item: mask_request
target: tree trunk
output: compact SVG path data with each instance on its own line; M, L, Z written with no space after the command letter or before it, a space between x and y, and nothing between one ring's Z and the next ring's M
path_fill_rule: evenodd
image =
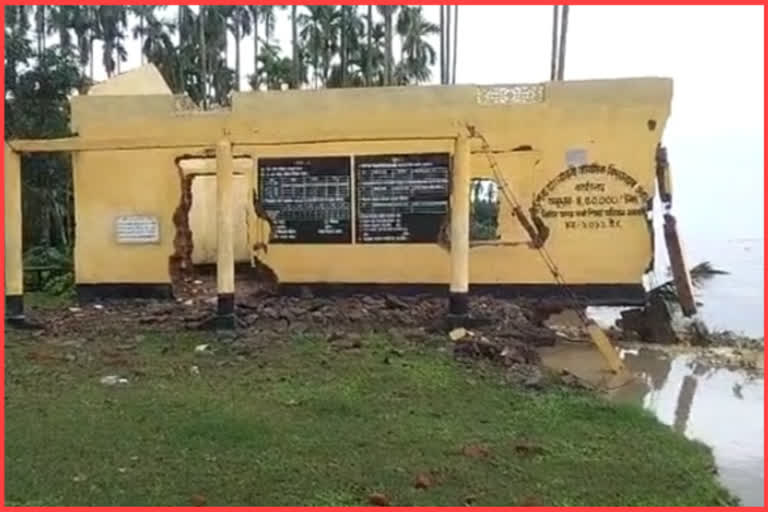
M200 44L201 50L201 67L200 72L202 100L202 106L204 110L207 109L207 80L206 57L205 22L205 6L201 5L198 19Z
M241 30L240 21L240 11L235 11L235 78L234 91L240 91L241 68L240 53Z
M340 42L341 76L341 86L346 88L347 84L347 23L348 9L346 6L342 6L342 10Z
M144 65L145 61L144 45L145 37L144 31L145 21L145 17L143 13L139 15L140 35L140 39L139 37L140 45L140 61L141 65Z
M253 18L254 49L254 69L253 90L259 90L259 76L258 72L259 56L259 18L258 11L254 10L252 14Z
M177 23L179 34L179 40L177 48L178 62L178 92L182 94L186 93L185 68L185 59L183 54L182 56L182 45L183 43L182 30L184 30L184 6L179 5L177 16Z
M44 57L45 43L45 5L38 5L36 12L36 21L37 43L37 48L38 64L41 65Z
M367 49L368 47L366 58L366 86L372 86L372 64L373 48L372 41L373 19L373 6L368 4L367 19L368 28L367 33Z
M446 82L445 76L446 78L445 45L445 12L446 6L440 5L440 82L443 86Z
M385 17L385 40L386 44L385 51L385 85L388 86L392 85L392 47L393 43L392 24L392 7L388 5Z
M43 247L49 247L51 238L51 218L50 203L47 190L44 189L48 187L48 183L46 183L40 197L40 236L39 245Z
M292 4L291 9L292 37L292 50L294 71L293 84L293 88L299 88L300 80L299 44L298 40L297 13L297 6Z

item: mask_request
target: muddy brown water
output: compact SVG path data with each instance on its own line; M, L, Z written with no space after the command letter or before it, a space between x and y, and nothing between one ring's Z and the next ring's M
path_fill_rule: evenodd
M540 349L544 365L558 369L566 368L574 374L603 388L611 400L636 403L653 412L659 420L690 438L701 441L712 448L721 482L747 506L764 506L764 389L761 351L752 355L758 366L758 370L747 370L725 364L716 357L702 357L701 353L655 348L624 348L620 354L635 378L629 379L608 376L598 352L588 343L569 343Z

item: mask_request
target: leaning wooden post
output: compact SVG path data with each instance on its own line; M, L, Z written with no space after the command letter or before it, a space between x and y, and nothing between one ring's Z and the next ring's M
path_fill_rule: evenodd
M4 150L5 178L4 210L5 216L5 307L5 319L12 321L20 321L24 320L23 295L22 228L21 181L21 170L20 155L5 144Z
M469 310L468 294L469 288L469 237L470 223L469 200L471 171L470 166L470 145L468 137L460 132L455 142L452 179L450 247L451 259L451 274L449 304L449 314L454 317L467 317Z
M218 143L216 152L217 162L217 201L216 205L217 225L217 326L232 330L235 326L234 309L234 264L233 219L233 176L234 166L231 142L225 138Z

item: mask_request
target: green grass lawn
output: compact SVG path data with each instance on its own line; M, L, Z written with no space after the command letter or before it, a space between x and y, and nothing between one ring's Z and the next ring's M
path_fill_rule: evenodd
M734 501L715 481L712 456L704 446L687 440L639 409L612 405L588 394L552 387L543 391L529 391L504 384L497 369L461 366L442 350L443 340L417 346L383 335L362 336L362 348L338 350L322 337L297 337L274 344L252 339L238 348L223 348L210 333L116 333L112 339L85 341L63 337L53 340L10 331L6 348L6 498L7 504L58 505L187 505L204 497L207 505L367 505L372 493L380 493L391 505L719 505ZM105 387L98 379L111 373L129 378L129 384ZM195 345L210 342L215 354L195 354Z

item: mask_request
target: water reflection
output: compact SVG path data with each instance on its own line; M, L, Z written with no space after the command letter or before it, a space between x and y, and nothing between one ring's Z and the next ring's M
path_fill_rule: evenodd
M637 350L623 350L622 355L628 368L636 375L637 379L610 387L609 397L613 400L637 403L654 412L659 420L690 438L700 440L712 448L722 482L748 506L762 506L764 502L763 489L764 474L763 461L764 446L763 383L762 375L723 368L701 362L694 355L685 353L671 355L661 351L642 348ZM566 369L583 378L605 384L604 365L595 349L589 343L556 348L541 355L546 365Z

